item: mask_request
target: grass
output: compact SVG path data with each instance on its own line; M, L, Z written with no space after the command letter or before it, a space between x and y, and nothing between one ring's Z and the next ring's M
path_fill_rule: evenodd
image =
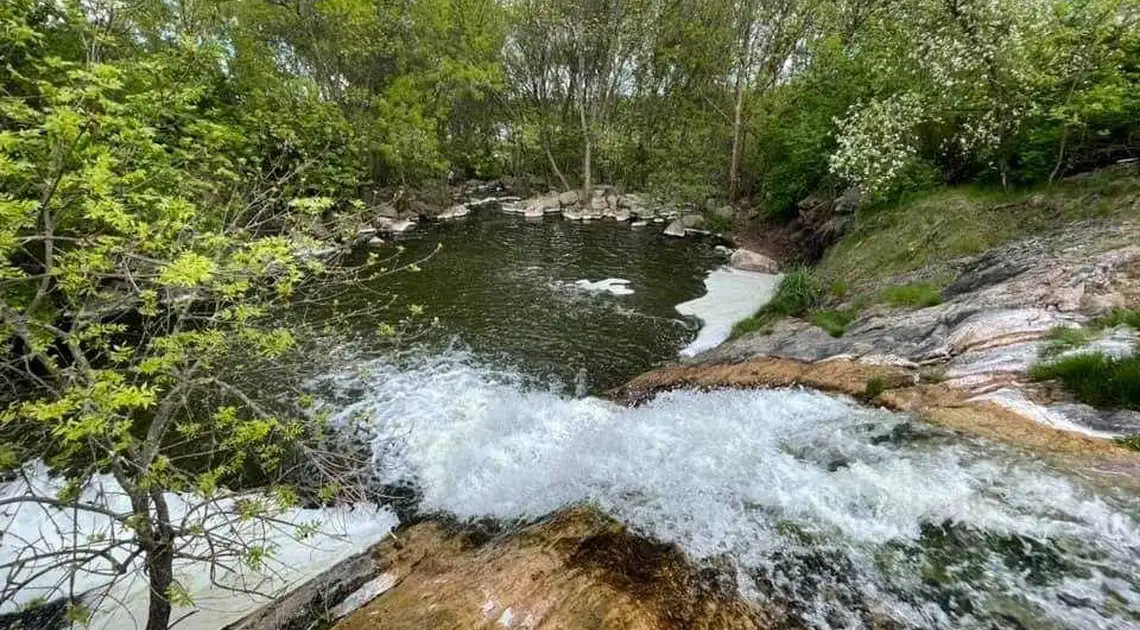
M808 319L811 323L823 329L833 337L840 338L845 334L847 326L857 317L855 312L844 310L815 310L810 313Z
M1140 213L1140 207L1133 205L1133 198L1140 189L1140 172L1134 169L1128 172L1099 172L1083 178L1066 180L1049 189L1004 191L973 186L953 187L915 195L895 203L868 207L859 211L855 228L830 249L821 264L820 270L826 277L842 280L850 286L916 270L929 265L979 253L1016 238L1065 226L1074 221L1093 218L1136 218Z
M1140 435L1135 434L1119 437L1114 439L1114 442L1118 445L1131 450L1140 451Z
M1049 342L1041 351L1042 357L1052 357L1073 349L1083 347L1097 338L1101 332L1095 328L1057 327L1049 331L1047 338Z
M1124 358L1113 358L1100 353L1083 353L1052 362L1039 364L1031 369L1030 376L1036 380L1058 380L1082 402L1096 407L1120 409L1140 410L1140 356Z
M888 385L886 380L881 377L873 377L867 381L864 392L861 398L865 401L872 401L886 391Z
M734 339L749 333L770 329L774 322L783 317L805 317L821 300L823 292L820 280L809 268L801 267L788 272L782 279L772 299L751 317L737 323L734 327L730 338Z
M881 297L886 303L896 307L905 307L924 308L939 305L943 301L941 288L937 284L930 282L914 282L908 284L890 287L882 292Z
M1140 309L1115 309L1108 315L1096 321L1095 325L1100 329L1122 326L1127 326L1140 331Z

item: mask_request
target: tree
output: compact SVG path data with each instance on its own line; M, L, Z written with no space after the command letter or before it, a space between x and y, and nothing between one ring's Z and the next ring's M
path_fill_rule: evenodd
M0 365L7 405L0 413L0 467L17 479L0 502L0 519L28 518L29 511L41 514L47 528L55 515L67 513L56 541L0 534L0 605L37 591L76 597L77 576L95 576L110 584L143 570L149 583L149 630L169 628L174 608L192 603L173 570L180 560L207 563L211 580L225 588L243 588L223 577L263 566L273 550L264 543L271 527L304 539L320 526L286 517L297 505L361 500L371 466L369 453L313 409L289 366L303 339L280 311L311 283L350 283L367 270L341 268L320 252L333 240L354 238L363 205L312 193L341 189L335 148L323 156L307 154L312 145L294 135L308 116L335 120L325 103L301 98L290 131L259 132L262 120L242 106L250 101L224 68L225 48L185 39L111 62L60 59L48 45L71 29L86 31L92 25L63 13L45 18L43 4L22 2L0 8L0 24L20 54L19 77L6 78L0 113L0 336L7 350ZM61 478L48 484L30 474L40 458ZM90 612L73 603L69 616L82 621ZM297 98L284 81L276 98ZM76 526L81 516L94 525L85 531ZM330 157L331 169L317 163Z

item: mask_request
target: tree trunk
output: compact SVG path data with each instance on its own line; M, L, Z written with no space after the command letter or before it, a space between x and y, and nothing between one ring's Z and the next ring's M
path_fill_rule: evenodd
M733 138L731 162L729 177L729 202L735 202L739 196L740 170L744 140L743 131L744 82L739 74L736 81L733 127Z
M584 142L582 185L581 199L584 205L591 201L593 191L592 180L592 145L591 132L586 110L588 94L585 72L585 62L584 43L580 38L578 55L579 77L579 106L580 120Z
M168 630L172 608L169 596L170 588L173 584L174 532L171 526L169 511L165 499L160 492L155 491L150 493L154 504L156 527L151 533L149 543L146 549L146 565L149 581L150 595L146 630Z
M172 541L156 541L154 546L147 551L146 560L150 591L149 605L146 630L167 630L169 623L172 609L168 595L169 589L173 582L173 546Z

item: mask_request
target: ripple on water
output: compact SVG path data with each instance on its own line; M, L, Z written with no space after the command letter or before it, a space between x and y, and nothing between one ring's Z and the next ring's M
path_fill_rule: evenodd
M810 390L674 392L633 410L598 399L569 400L545 391L522 388L519 375L485 370L460 355L447 355L399 367L379 361L370 365L363 398L343 412L369 414L381 435L381 472L389 482L412 481L421 489L423 509L448 511L461 517L534 518L573 503L590 502L655 538L679 543L695 560L730 556L738 567L740 584L753 598L777 599L816 628L861 627L883 614L912 627L1126 628L1137 624L1140 533L1135 499L1099 496L1063 474L1012 451L936 431L900 415L864 409Z

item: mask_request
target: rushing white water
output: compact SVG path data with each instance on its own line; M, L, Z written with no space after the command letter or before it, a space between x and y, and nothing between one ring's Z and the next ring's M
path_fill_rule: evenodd
M215 529L215 535L244 540L251 546L264 546L271 554L257 571L234 559L218 561L236 571L217 568L215 584L206 563L185 561L175 565L175 578L193 599L193 606L176 608L172 619L185 618L176 626L181 630L215 630L244 617L276 596L314 577L340 561L361 552L390 532L399 522L389 510L367 505L317 510L293 509L277 515L282 522L298 524L320 524L319 534L301 540L292 528L233 518L233 501L221 501L206 512L192 509L183 497L174 493L166 496L173 518L178 521L191 512L183 526ZM121 578L108 591L110 563L93 561L75 575L73 585L68 570L45 571L0 612L10 612L36 599L49 600L72 593L83 596L96 611L89 627L95 630L127 630L145 627L149 592L140 559L135 559ZM84 542L96 536L103 541L130 540L130 535L108 517L88 511L76 512L22 502L0 509L0 567L33 552L42 555L71 548L73 537ZM112 478L99 476L83 489L84 503L101 506L115 512L129 512L129 500ZM36 496L57 496L63 485L40 465L28 477ZM0 500L25 495L28 483L14 482L0 486ZM118 563L127 562L130 546L111 550ZM29 566L23 577L50 566L46 561ZM184 550L192 554L209 554L202 545ZM251 593L232 591L243 588Z
M693 356L716 347L728 339L735 324L751 316L771 299L779 282L780 276L736 270L726 267L712 271L706 280L706 296L678 305L676 310L684 315L698 317L703 325L696 339L680 352L682 356Z
M675 392L634 410L596 399L573 400L521 387L517 376L480 367L461 355L449 355L399 367L380 361L339 383L365 395L342 413L370 415L378 431L377 458L387 482L413 482L422 494L422 509L447 511L461 517L534 518L570 504L589 502L655 538L679 543L693 559L732 558L743 590L758 599L774 599L816 628L864 628L871 616L889 616L908 627L935 628L1047 627L1051 628L1135 628L1140 601L1140 535L1134 499L1101 496L1063 474L1016 453L948 435L893 414L868 410L820 393L796 390L770 391Z

